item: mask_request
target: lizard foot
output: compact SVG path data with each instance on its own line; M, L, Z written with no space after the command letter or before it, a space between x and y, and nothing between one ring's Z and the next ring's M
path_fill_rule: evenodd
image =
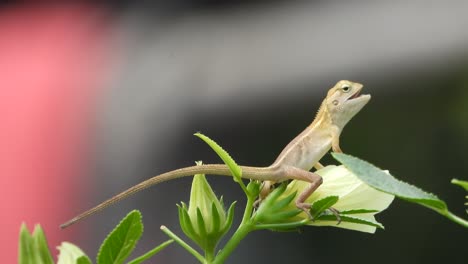
M334 214L337 220L337 225L339 225L340 224L342 220L339 214L339 211L336 209L332 207L331 207L326 210L328 210Z
M302 210L303 212L307 214L307 215L311 221L314 221L314 218L310 212L311 205L306 203L297 203L296 205L298 209ZM326 210L328 210L336 217L337 221L337 225L339 225L340 224L342 220L339 214L339 211L336 209L332 207L331 207Z
M311 205L306 203L296 203L296 207L301 210L308 216L311 221L314 221L314 218L310 212Z
M260 197L254 201L253 206L255 209L259 209L257 208L259 207L261 203L264 199L263 199Z

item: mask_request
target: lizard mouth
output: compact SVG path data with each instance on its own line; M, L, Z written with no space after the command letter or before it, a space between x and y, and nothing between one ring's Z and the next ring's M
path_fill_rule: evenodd
M348 98L347 100L350 100L355 99L361 96L361 93L360 93L362 89L362 88L360 89Z

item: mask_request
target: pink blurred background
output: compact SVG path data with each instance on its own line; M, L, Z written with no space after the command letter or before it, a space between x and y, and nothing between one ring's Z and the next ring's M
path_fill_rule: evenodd
M16 263L17 241L19 224L25 222L32 231L35 223L40 223L45 230L50 244L54 247L71 236L80 236L86 225L68 231L59 231L58 225L75 212L74 208L79 207L80 201L91 187L88 170L91 152L90 144L95 122L96 100L102 93L110 62L106 50L110 47L109 39L110 31L108 18L103 10L85 5L72 6L14 7L0 9L0 169L2 192L0 225L3 229L0 246L5 263Z

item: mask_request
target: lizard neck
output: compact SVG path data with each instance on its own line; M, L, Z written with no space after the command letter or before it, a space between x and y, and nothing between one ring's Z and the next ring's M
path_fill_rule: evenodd
M309 128L318 128L325 129L329 128L332 124L332 119L330 113L329 113L325 104L327 100L324 100L321 105L313 121L309 126Z
M330 131L333 124L330 118L330 116L323 102L322 105L317 113L316 117L312 123L286 146L275 161L272 166L278 166L287 165L292 166L306 170L310 170L326 153L331 147L332 136Z

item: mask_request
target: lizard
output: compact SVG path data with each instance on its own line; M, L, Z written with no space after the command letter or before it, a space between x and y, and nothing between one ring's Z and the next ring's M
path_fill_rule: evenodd
M265 183L262 190L263 195L267 194L271 184L288 180L301 180L309 183L308 187L299 194L295 201L296 206L307 213L311 205L304 202L323 182L322 177L314 172L310 171L313 167L318 168L322 166L318 161L331 149L335 152L342 152L340 145L340 134L345 126L369 101L372 96L359 93L364 88L362 84L345 80L340 80L328 92L319 109L313 122L287 145L276 159L270 166L262 167L241 166L243 178L262 181ZM196 174L205 174L225 176L233 176L226 164L205 164L181 168L160 174L135 185L71 219L60 226L63 229L125 198L151 186L181 177L192 176Z

